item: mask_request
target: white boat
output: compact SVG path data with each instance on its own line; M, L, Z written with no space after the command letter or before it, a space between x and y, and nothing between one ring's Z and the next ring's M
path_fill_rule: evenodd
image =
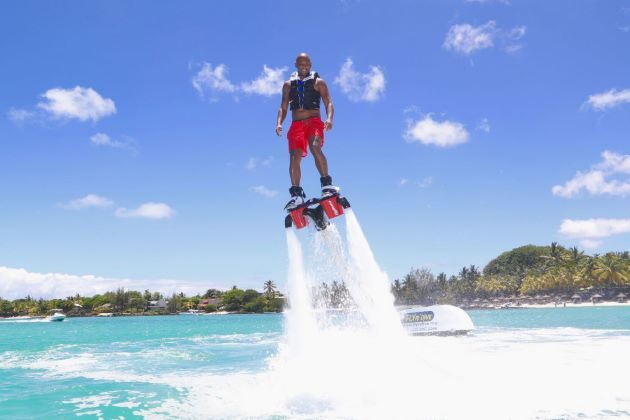
M44 317L44 321L55 322L60 322L66 319L66 315L61 312L55 312L45 318Z
M179 312L179 315L200 315L201 310L192 309L188 309L188 310L183 312Z
M475 329L474 325L469 315L463 309L450 305L434 305L430 306L420 306L406 307L399 310L402 325L409 334L414 335L459 335L466 334Z

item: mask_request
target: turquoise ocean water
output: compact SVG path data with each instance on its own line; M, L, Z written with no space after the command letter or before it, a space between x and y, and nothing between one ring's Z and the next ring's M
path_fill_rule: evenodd
M285 318L279 314L257 315L171 316L149 317L71 318L61 323L0 321L0 418L67 418L77 416L84 418L236 418L252 416L283 418L364 418L359 402L356 407L343 401L343 397L304 397L309 391L302 391L299 397L269 402L271 382L283 380L271 374L282 344ZM452 390L454 401L465 393L440 382L441 378L452 376L455 382L462 369L490 389L502 381L507 385L535 381L536 375L529 370L540 368L539 376L551 375L564 390L551 402L545 399L545 394L533 394L534 402L520 408L526 413L536 412L537 418L630 417L630 376L618 384L612 379L600 394L591 392L592 401L572 401L583 394L572 384L576 378L596 378L605 380L628 374L630 339L630 307L587 307L575 308L469 311L478 330L466 337L409 337L411 343L423 357L414 372L424 372L439 387ZM448 350L458 348L457 369L439 376L433 371L454 366L444 355ZM371 389L364 392L391 399L383 404L397 404L393 394ZM421 403L410 418L423 418ZM439 406L432 408L430 418L440 418ZM486 397L481 391L469 390L479 401ZM524 367L517 364L531 356L536 360ZM398 372L392 377L404 382L406 373ZM311 395L318 395L319 389L313 388ZM508 413L518 417L519 410ZM380 363L387 364L387 354ZM515 371L509 372L512 363Z

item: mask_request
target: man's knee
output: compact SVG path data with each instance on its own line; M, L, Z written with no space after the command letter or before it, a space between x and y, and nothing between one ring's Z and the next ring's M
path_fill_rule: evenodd
M313 137L309 143L309 147L312 153L315 154L322 154L322 142L321 138L317 137Z
M301 149L294 149L290 151L290 159L292 163L298 163L300 162L302 158L303 152Z

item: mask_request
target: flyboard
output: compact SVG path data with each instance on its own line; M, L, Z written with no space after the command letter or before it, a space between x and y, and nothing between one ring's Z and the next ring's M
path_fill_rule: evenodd
M285 228L289 228L293 226L297 229L301 229L307 226L309 218L318 231L326 229L330 223L329 220L344 214L344 209L350 208L349 200L337 193L320 198L312 198L300 205L292 209L287 210L288 214L285 218Z
M409 335L464 335L475 329L474 325L469 315L463 309L450 305L433 305L431 306L421 306L407 307L403 309L399 309L399 313L402 325Z

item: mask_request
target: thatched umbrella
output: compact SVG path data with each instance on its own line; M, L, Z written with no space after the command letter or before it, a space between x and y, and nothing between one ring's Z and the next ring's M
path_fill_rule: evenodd
M574 294L571 298L573 301L573 303L581 303L582 297L578 294Z
M591 300L594 302L596 302L602 299L603 296L599 294L596 294L591 296Z
M622 303L626 301L627 297L624 293L620 293L616 296L619 303Z

